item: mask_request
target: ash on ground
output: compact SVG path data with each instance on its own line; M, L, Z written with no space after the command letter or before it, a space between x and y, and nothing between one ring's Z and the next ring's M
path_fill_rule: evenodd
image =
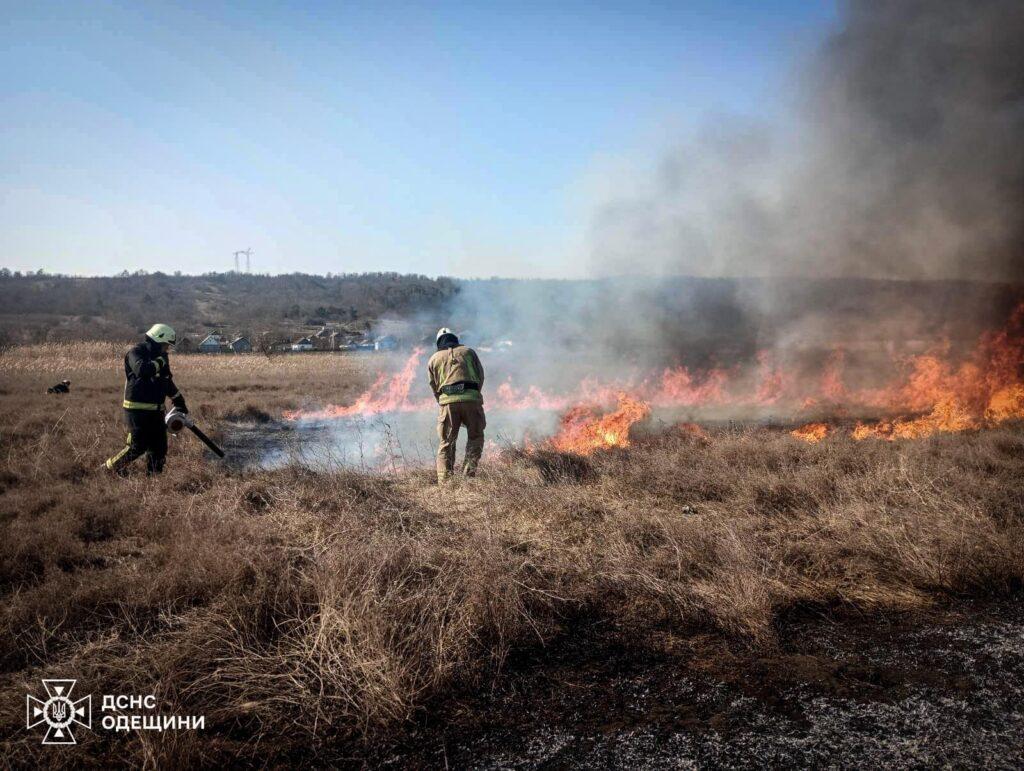
M700 768L827 767L834 768L949 767L1022 768L1024 760L1024 596L998 602L968 604L921 621L908 617L871 616L837 623L822 615L781 624L779 650L772 654L738 651L708 636L638 655L634 648L591 639L554 650L541 660L510 662L520 672L502 679L510 685L450 713L457 716L445 725L430 725L417 739L417 748L385 759L392 768L412 762L468 768Z
M230 462L238 469L271 469L294 465L325 471L344 468L370 472L390 472L433 466L437 445L437 413L429 410L338 417L259 421L227 420L222 423L226 437L224 443ZM553 410L529 409L518 410L488 409L484 457L486 461L505 449L541 446L558 431L563 413ZM661 433L681 423L688 424L697 418L691 411L675 409L655 409L647 419L631 427L630 436L635 437ZM792 421L770 417L745 415L734 419L717 416L712 419L701 419L699 424L718 430L728 428L793 426ZM462 431L459 442L460 455L464 448L465 435Z
M437 444L437 414L431 411L407 411L363 416L311 419L265 423L226 422L226 448L238 467L253 469L271 469L289 465L298 465L319 470L346 468L367 471L396 471L419 467L433 467ZM488 413L486 454L502 447L517 446L532 440L541 440L551 435L558 426L558 413L538 410L508 411L495 410ZM460 437L460 454L464 448L465 432Z

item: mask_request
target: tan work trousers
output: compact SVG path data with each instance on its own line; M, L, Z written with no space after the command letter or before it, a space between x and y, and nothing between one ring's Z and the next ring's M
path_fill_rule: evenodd
M457 440L460 428L464 425L467 430L467 440L463 473L470 477L474 476L483 450L486 421L482 401L463 401L440 406L437 429L439 441L436 464L438 483L446 482L454 470Z

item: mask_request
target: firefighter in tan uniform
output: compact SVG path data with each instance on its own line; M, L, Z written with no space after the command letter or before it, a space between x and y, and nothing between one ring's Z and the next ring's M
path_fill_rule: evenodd
M438 423L439 443L436 462L438 482L443 483L449 479L454 469L456 445L460 427L465 426L468 434L463 471L468 478L474 476L482 453L486 422L481 391L484 381L484 370L477 354L473 349L460 344L456 335L448 327L438 330L436 341L437 349L428 362L429 383L440 408Z

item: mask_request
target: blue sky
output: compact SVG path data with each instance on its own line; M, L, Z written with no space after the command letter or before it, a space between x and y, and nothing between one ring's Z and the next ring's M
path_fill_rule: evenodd
M795 68L837 20L834 2L516 3L280 3L0 2L0 266L97 275L140 269L191 273L229 269L233 250L252 247L255 271L339 272L383 270L466 276L579 276L585 269L587 224L604 169L625 161L642 163L716 113L775 120L787 107L786 87Z

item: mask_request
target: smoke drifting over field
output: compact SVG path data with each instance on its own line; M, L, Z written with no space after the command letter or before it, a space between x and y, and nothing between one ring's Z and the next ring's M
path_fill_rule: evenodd
M738 123L708 126L706 136L670 151L649 179L601 208L593 230L595 269L610 274L645 272L694 275L863 277L909 279L956 279L1019 282L1024 278L1024 34L1024 5L1016 0L913 0L906 2L858 0L848 5L843 26L824 43L796 85L801 95L792 125L780 130Z
M700 138L672 149L648 178L624 180L616 197L598 209L593 227L592 282L463 282L449 320L473 344L513 341L497 360L521 383L565 390L593 375L603 382L660 383L653 398L690 406L698 417L713 403L743 402L766 414L795 416L810 407L845 415L868 403L875 409L928 411L942 403L985 402L962 387L963 362L984 360L983 334L1004 326L1021 300L1024 268L1024 4L1005 0L880 2L859 0L846 7L842 26L824 41L793 86L800 96L788 125L772 127L734 121L710 125ZM928 399L906 399L905 377L919 384L925 363L939 374ZM1017 393L1019 376L1008 365L997 378ZM1019 327L1012 325L1010 350L1018 350Z
M847 6L841 27L823 42L793 86L800 95L789 125L773 128L734 121L709 126L704 136L668 151L658 169L640 183L623 180L622 195L598 208L593 227L592 269L598 279L584 284L475 282L464 284L450 322L475 332L478 339L531 339L565 351L603 352L650 365L750 362L762 350L945 339L972 345L981 329L1004 323L1024 276L1024 15L1024 4L1015 0L879 2L860 0Z
M816 423L799 437L818 441L838 422L856 420L855 438L904 438L987 427L1024 416L1024 103L1024 2L877 2L865 0L850 4L842 28L825 41L796 85L803 97L787 131L739 125L717 125L702 139L669 152L654 178L601 209L595 225L594 280L583 282L464 281L442 322L486 355L488 407L520 415L539 408L583 417L586 437L623 447L630 422L645 421L651 407L665 411L660 420L776 419ZM411 391L411 376L381 383L367 394L366 411L430 407ZM585 410L593 404L613 412L601 418ZM324 415L349 414L351 407L330 407ZM605 431L622 416L627 427ZM424 332L439 325L436 317L424 323Z

